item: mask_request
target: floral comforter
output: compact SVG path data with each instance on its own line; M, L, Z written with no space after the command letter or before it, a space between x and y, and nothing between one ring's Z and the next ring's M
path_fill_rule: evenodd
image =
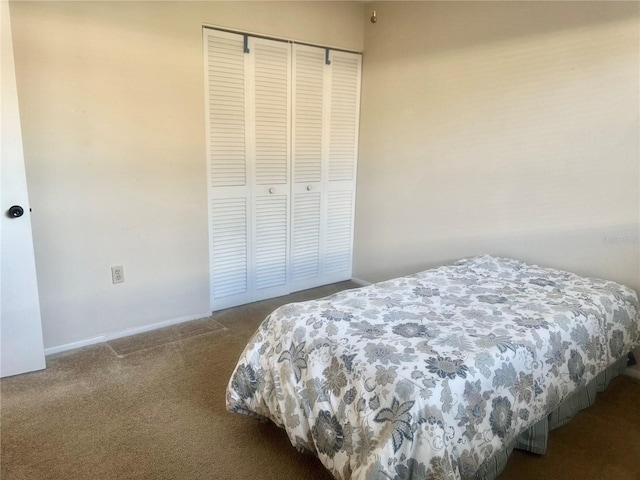
M274 311L255 333L238 362L227 389L227 408L231 411L266 418L285 428L293 445L314 452L337 479L462 479L470 477L482 463L600 372L640 343L638 298L633 290L609 281L590 279L509 259L482 256L459 261L451 265L310 301L286 305Z

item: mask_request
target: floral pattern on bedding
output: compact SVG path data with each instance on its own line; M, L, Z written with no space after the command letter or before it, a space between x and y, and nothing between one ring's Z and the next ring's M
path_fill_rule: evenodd
M231 411L266 418L285 428L292 443L301 450L313 451L336 478L371 480L462 479L471 477L480 465L581 386L640 343L638 300L633 290L609 281L590 279L509 259L481 255L451 265L330 296L324 299L286 305L273 312L262 324L245 349L230 380L227 392L227 408Z

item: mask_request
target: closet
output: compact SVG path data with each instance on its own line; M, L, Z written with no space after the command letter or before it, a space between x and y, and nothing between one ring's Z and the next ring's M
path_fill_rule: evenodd
M212 29L204 28L207 148L207 169L208 173L211 307L216 310L351 278L361 62L360 54Z

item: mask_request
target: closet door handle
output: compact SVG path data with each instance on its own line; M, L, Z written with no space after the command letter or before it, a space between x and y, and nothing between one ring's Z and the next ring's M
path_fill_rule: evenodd
M312 189L312 185L308 185L306 188L307 191L311 191Z
M270 194L274 194L275 192L275 188L271 187L271 189L270 187L268 191L269 193Z

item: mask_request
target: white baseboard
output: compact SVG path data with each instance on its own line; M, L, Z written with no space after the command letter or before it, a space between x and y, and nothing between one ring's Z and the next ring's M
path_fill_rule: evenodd
M372 285L372 283L356 277L352 277L351 280L352 282L357 284L360 286L367 286Z
M150 331L198 319L209 317L212 312L206 312L200 314L192 315L173 319L133 328L127 329L121 331L109 333L87 339L58 346L46 348L44 352L47 356L57 353L105 342L116 339Z

